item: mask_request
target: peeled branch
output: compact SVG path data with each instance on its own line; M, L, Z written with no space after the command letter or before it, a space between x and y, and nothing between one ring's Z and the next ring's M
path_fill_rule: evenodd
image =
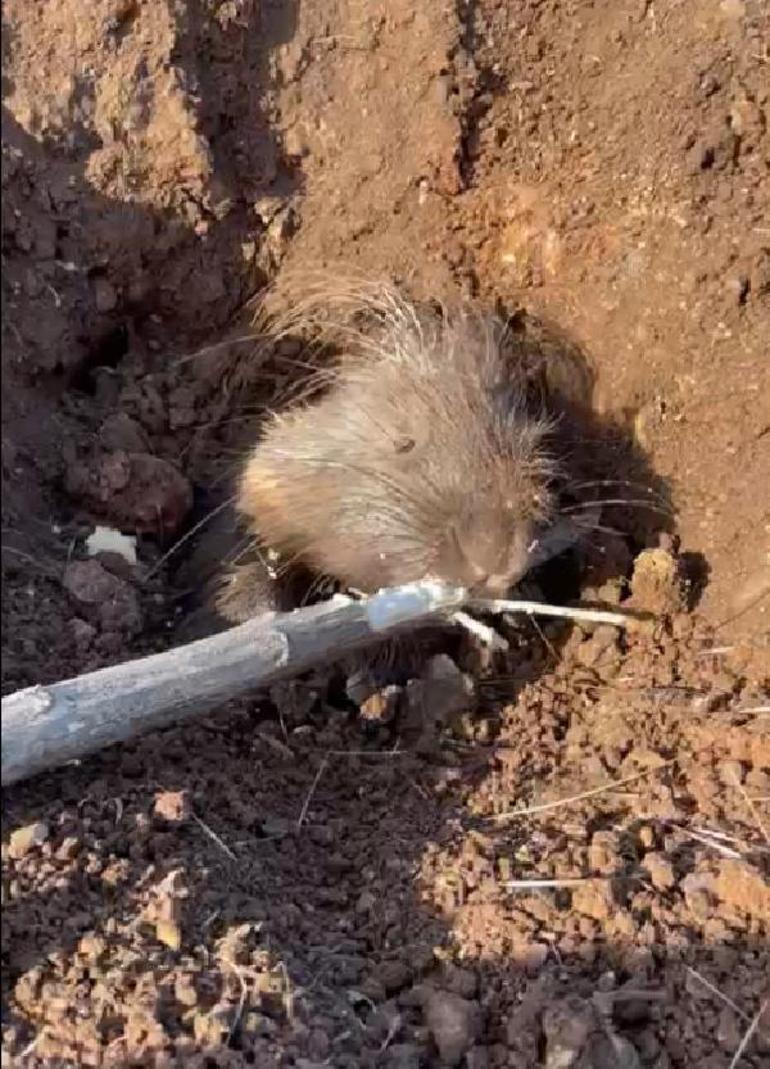
M450 621L464 604L483 611L556 616L626 626L630 619L618 613L559 608L534 602L498 601L485 603L471 599L464 589L426 581L381 591L362 601L339 595L326 602L282 614L269 613L211 637L160 653L89 673L49 686L32 686L2 698L2 786L7 785L155 729L199 716L239 696L301 673L408 630Z

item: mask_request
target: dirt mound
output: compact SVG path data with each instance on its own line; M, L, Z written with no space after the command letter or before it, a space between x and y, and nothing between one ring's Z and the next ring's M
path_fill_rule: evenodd
M3 11L3 692L164 648L192 626L191 601L228 543L230 478L261 417L296 381L298 352L289 339L255 361L247 303L281 267L339 263L396 276L418 297L458 292L557 323L594 363L598 415L619 423L672 494L680 553L624 486L624 537L598 532L589 557L548 575L549 595L651 607L663 615L653 632L622 635L605 628L507 626L508 654L458 653L462 699L444 711L430 669L400 696L376 695L359 708L324 674L283 686L185 729L159 733L6 792L3 852L3 1051L10 1065L361 1067L707 1066L762 1064L770 1052L768 626L770 419L770 159L767 10L756 0L698 0L690 5L554 3L428 5L288 2L127 0L31 5L9 0ZM137 564L108 549L89 559L86 540L98 523L137 537Z

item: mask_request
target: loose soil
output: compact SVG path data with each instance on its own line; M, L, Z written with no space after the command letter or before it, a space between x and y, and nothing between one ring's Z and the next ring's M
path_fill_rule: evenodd
M633 634L560 625L507 627L510 652L486 658L470 647L457 655L474 693L449 715L428 677L415 681L406 713L370 700L359 711L323 673L233 705L188 728L166 730L4 792L2 1064L25 1066L503 1067L710 1067L765 1064L770 1053L770 734L768 730L770 563L770 14L762 0L470 3L110 0L37 4L8 0L3 11L3 692L161 649L189 634L198 594L220 552L214 536L178 539L230 497L232 476L261 416L296 380L296 352L278 346L256 361L248 302L286 267L342 265L397 277L415 296L467 295L555 322L589 356L597 375L596 413L623 425L676 505L676 540L628 509L624 538L597 543L608 553L549 577L553 596L635 604L662 612L656 628ZM138 536L138 565L107 551L89 560L84 542L99 522Z

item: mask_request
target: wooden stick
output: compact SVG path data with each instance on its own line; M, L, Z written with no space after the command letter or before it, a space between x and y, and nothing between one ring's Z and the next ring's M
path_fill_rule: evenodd
M404 629L435 622L438 613L458 606L459 591L426 583L382 592L362 602L339 596L318 605L283 614L268 614L213 636L165 652L96 671L49 686L32 686L2 699L2 786L6 785L151 730L189 719L251 690L300 673Z
M443 623L451 625L451 617L469 598L466 590L425 581L383 591L361 601L338 595L325 603L283 614L271 613L211 637L158 654L99 670L49 686L33 686L2 699L2 786L7 785L140 734L194 717L246 693L300 673L407 630ZM564 609L528 602L509 601L482 603L488 611L538 613L624 624L624 616L576 609Z

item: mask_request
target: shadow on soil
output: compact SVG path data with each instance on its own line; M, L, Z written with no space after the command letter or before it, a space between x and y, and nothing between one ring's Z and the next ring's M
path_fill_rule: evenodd
M10 828L44 817L50 828L49 845L29 865L51 871L34 895L24 895L25 865L16 866L17 889L4 906L4 982L6 999L22 973L33 1020L35 999L65 992L60 1035L69 1037L77 1013L92 1018L111 1066L151 1065L164 1049L173 1053L171 1064L250 1065L414 1066L440 1064L425 1034L421 987L425 980L474 1001L480 1023L473 1064L537 1066L544 1055L544 1013L569 995L588 999L609 988L644 992L615 1002L611 1033L633 1042L644 1065L693 1065L692 1050L729 1050L732 1034L746 1025L693 981L691 969L741 1003L736 986L751 984L768 960L767 946L747 935L702 940L688 924L659 940L641 915L625 940L606 936L600 924L573 910L569 887L526 894L507 891L501 873L529 870L523 858L535 840L548 837L554 850L565 849L565 816L502 825L474 818L468 803L480 783L499 775L504 754L493 745L443 749L428 757L381 751L358 757L373 742L342 713L320 709L285 739L266 709L246 709L183 731L168 731L17 788L6 796L5 819ZM185 892L179 904L180 950L164 948L144 912L154 888L175 871ZM641 842L630 835L612 882L612 909L623 909L634 892L649 886ZM156 797L186 791L194 814L177 825L157 815ZM459 957L455 927L465 925L480 894L487 903L475 920L479 953L470 953L467 926ZM5 1002L5 1020L21 1049L36 1033ZM156 1035L137 1026L137 988ZM688 1035L688 1017L705 1013L702 1037ZM109 1010L97 1001L105 989L115 994ZM530 775L521 773L521 793L532 791ZM613 824L606 815L585 833ZM597 1017L595 1042L605 1042ZM745 1063L760 1065L758 1052Z

